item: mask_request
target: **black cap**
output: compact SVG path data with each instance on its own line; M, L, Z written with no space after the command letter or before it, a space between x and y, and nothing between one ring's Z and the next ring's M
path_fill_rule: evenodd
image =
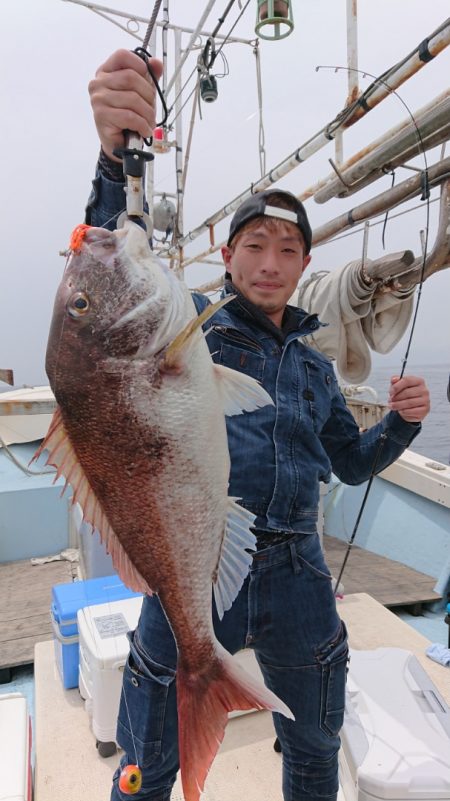
M312 241L312 232L304 206L292 193L277 189L272 189L256 193L246 200L236 211L231 221L227 245L229 246L236 235L249 221L261 216L269 216L283 219L296 224L302 234L305 246L305 255L309 254ZM270 197L275 194L285 196L288 208L270 205Z

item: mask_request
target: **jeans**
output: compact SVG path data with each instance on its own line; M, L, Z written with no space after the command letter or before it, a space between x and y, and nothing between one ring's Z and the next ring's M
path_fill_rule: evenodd
M273 715L275 729L281 745L283 762L283 796L285 801L306 801L310 799L336 801L338 788L338 769L339 731L343 722L348 651L346 629L337 614L329 570L325 564L317 534L297 534L288 541L257 551L249 575L232 607L220 622L213 605L213 619L217 638L228 651L234 653L246 647L253 649L268 687L286 703L295 715L294 722L277 713ZM175 683L177 652L173 636L157 597L145 598L138 627L130 637L131 651L125 670L118 724L118 741L125 753L120 765L137 762L143 771L142 789L132 797L139 801L169 801L178 767L176 688ZM119 768L114 777L111 801L129 799L117 787Z

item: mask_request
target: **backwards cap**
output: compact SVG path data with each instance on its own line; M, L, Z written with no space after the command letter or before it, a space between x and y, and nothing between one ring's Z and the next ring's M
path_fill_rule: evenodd
M292 193L282 190L273 189L254 194L243 203L236 211L231 221L227 245L229 246L236 235L247 223L256 218L262 216L274 217L294 223L302 234L305 246L305 256L310 252L312 240L312 233L306 212L302 203ZM273 194L284 195L290 208L281 208L277 206L270 205L270 198Z

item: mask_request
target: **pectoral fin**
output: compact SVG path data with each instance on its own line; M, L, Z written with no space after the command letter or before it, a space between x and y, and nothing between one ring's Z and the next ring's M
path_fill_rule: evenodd
M190 321L168 346L162 359L160 369L168 372L177 368L191 346L195 339L195 335L206 321L216 313L221 308L236 296L232 295L220 300L216 303L207 306L202 313Z
M247 551L255 551L256 539L250 528L254 521L255 516L239 505L236 498L228 498L227 520L218 565L213 585L215 602L219 618L222 619L224 612L230 609L248 573L252 560L252 554Z
M223 365L214 364L214 367L223 405L223 410L226 415L232 416L241 413L245 411L250 412L266 405L274 405L273 400L263 387L253 378Z

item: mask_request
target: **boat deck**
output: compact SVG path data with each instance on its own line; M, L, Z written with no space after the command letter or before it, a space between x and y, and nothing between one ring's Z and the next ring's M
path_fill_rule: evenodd
M72 581L76 576L77 566L66 561L57 561L33 566L29 560L0 564L0 597L2 601L0 612L0 671L34 661L34 647L37 642L53 639L49 612L51 600L51 589L54 584ZM422 604L438 600L440 596L433 590L436 580L401 564L354 546L342 577L345 594L365 592L386 607L408 606L414 614L419 614ZM324 535L324 550L332 574L337 578L346 550L346 544L340 540Z
M56 561L32 566L30 560L0 564L0 671L6 672L9 668L33 662L35 643L52 639L53 633L49 614L51 599L51 589L54 584L73 581L76 566L67 561Z
M407 606L412 614L421 614L422 604L440 600L441 596L433 590L437 580L402 564L353 545L342 578L345 594L367 593L384 606L390 608L398 606ZM338 577L347 549L347 542L324 534L323 546L328 566L333 576Z
M98 801L106 801L110 795L111 779L119 760L119 754L102 759L97 752L87 713L77 689L64 691L55 665L52 645L47 642L36 645L35 679L36 683L36 742L35 801L78 801L82 798L94 798ZM270 712L255 712L233 718L228 724L222 746L208 776L203 801L220 801L245 797L247 801L282 801L281 784L281 758L273 749L274 733ZM430 644L428 640L366 594L354 594L338 602L338 611L347 624L351 647L357 649L384 647L402 647L414 653L446 701L450 703L450 670L425 657L425 649ZM183 801L179 777L172 797L173 801ZM338 801L344 801L341 793Z

